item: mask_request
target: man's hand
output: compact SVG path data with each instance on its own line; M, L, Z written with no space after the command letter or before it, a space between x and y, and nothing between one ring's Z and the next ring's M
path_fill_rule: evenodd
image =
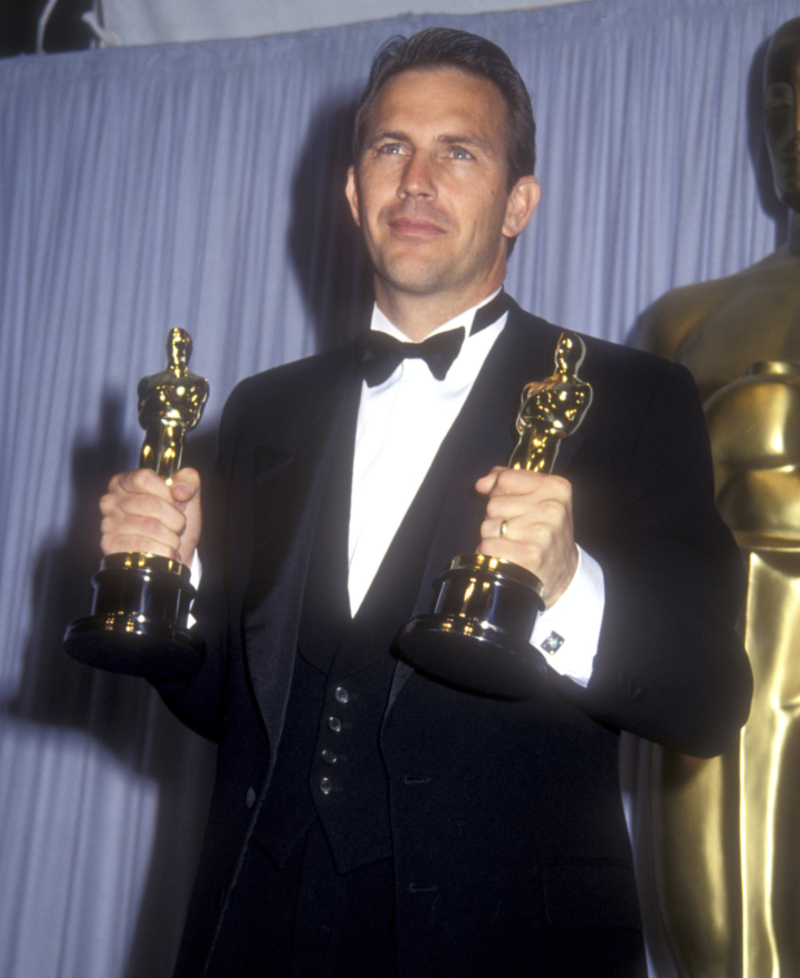
M575 573L578 563L578 552L574 540L573 529L571 484L560 476L496 467L476 483L477 491L488 496L486 518L481 526L481 542L476 552L509 560L526 568L542 580L544 586L543 597L546 607L551 607L565 591Z
M150 469L141 469L114 475L109 484L108 493L100 499L100 508L103 518L101 524L101 548L104 555L120 552L145 552L176 559L187 566L191 563L201 532L200 477L196 470L184 467L173 475L173 485L168 486L165 480Z

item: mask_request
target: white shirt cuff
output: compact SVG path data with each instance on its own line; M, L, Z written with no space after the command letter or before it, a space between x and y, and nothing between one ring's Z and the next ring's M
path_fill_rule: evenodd
M202 566L198 551L199 550L195 549L190 569L190 582L196 590L199 586L202 575Z
M199 586L202 575L202 566L197 549L195 549L190 569L190 584L197 590ZM187 627L191 628L196 624L196 620L190 611L187 617Z
M592 673L594 658L597 652L604 607L605 596L603 572L596 560L578 546L579 561L576 572L566 590L552 607L538 615L530 641L544 656L550 667L560 674L573 680L582 686L587 686Z

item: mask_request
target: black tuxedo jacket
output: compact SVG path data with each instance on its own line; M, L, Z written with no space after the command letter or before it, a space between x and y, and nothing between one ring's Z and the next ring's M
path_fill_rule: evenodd
M572 483L576 540L604 568L606 604L599 648L588 689L550 672L536 695L513 703L451 689L397 661L379 744L389 778L391 827L396 880L398 953L402 975L490 974L499 947L513 947L499 973L524 972L533 947L546 947L548 933L563 927L611 928L640 926L618 782L618 736L623 729L692 755L709 756L722 751L748 716L750 669L734 629L742 578L737 551L714 507L710 454L698 396L688 372L666 361L588 337L582 375L594 388L594 400L579 432L563 444L556 470ZM280 742L296 653L298 626L312 536L337 428L357 379L354 344L247 379L236 388L226 406L220 430L220 457L204 539L208 547L197 617L210 651L199 675L158 686L169 705L188 725L219 743L217 780L179 968L181 975L229 974L213 953L223 929L248 926L230 915L231 895L259 832L258 817ZM523 385L550 373L559 329L512 306L508 319L444 445L450 457L415 611L429 610L433 581L454 555L474 550L485 503L472 488L477 478L507 461L516 440L513 425Z

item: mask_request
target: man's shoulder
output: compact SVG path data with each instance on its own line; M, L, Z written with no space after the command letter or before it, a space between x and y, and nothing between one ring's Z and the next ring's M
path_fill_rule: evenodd
M355 344L351 342L341 347L274 367L245 378L238 383L229 396L225 412L257 409L262 410L294 403L307 397L316 400L325 396L339 385L343 379L350 375L355 365Z
M623 380L638 387L649 387L662 381L693 389L695 385L690 373L680 365L648 352L574 330L586 345L586 354L579 372L588 379L603 384L616 384ZM554 350L559 337L565 329L522 309L515 302L509 324L518 330L523 342L537 333L546 335Z
M309 395L313 395L317 384L337 383L342 375L355 363L355 344L351 342L340 347L283 364L246 377L237 384L229 397L229 401L240 402L268 399L279 399L308 390Z
M220 427L220 444L238 441L243 434L251 441L290 446L298 440L325 408L326 404L356 375L355 344L351 342L341 347L272 368L245 378L238 383L227 399Z

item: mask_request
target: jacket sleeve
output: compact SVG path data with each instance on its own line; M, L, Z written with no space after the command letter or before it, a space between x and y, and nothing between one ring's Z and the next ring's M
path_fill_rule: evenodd
M153 682L154 686L171 710L189 727L208 739L218 740L221 732L223 702L228 670L230 616L228 612L229 591L227 550L230 546L227 529L231 505L234 462L236 456L241 406L246 389L246 382L235 389L225 407L219 429L219 454L213 471L202 487L203 528L199 550L203 569L197 596L191 611L196 620L194 628L205 639L206 649L203 664L197 674L190 678Z
M744 591L744 573L737 547L715 508L710 449L699 398L692 378L683 368L659 360L651 371L652 381L628 442L613 458L613 488L605 490L584 521L585 549L599 561L605 577L605 606L597 656L587 690L581 691L567 680L554 679L563 691L602 721L687 754L703 757L719 754L731 743L748 716L752 685L749 663L735 626ZM593 487L579 484L575 493L590 495Z

